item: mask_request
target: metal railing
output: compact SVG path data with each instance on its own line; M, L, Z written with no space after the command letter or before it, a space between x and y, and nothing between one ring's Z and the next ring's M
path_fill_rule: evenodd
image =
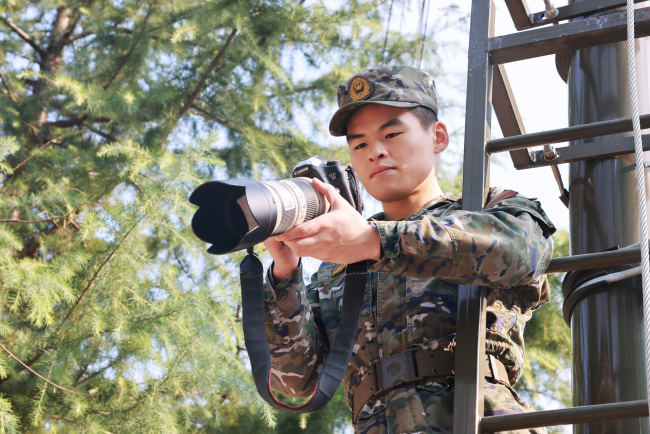
M612 11L625 5L626 1L614 0L585 1L558 8L558 15L552 19L545 19L544 12L530 13L525 0L505 0L517 30L532 29L528 31L494 38L494 5L492 0L473 0L471 16L464 156L463 207L472 212L483 208L490 154L509 151L516 168L521 169L553 165L562 190L557 164L634 153L634 145L629 137L605 140L557 149L559 156L551 162L543 158L542 151L529 151L529 147L632 131L631 119L619 119L530 134L526 134L502 64L545 55L562 53L609 43L626 40L627 11ZM585 406L532 413L483 417L483 378L481 368L485 353L485 289L474 286L461 286L458 295L458 315L456 371L454 407L454 434L467 434L580 423L591 421L647 417L649 413L647 400ZM554 259L546 272L551 273L634 264L640 261L640 248L628 248L609 252L595 253ZM635 10L636 38L650 35L650 8ZM490 140L490 128L492 107L506 138ZM600 11L610 11L606 16L593 16L559 24L563 20L586 16ZM641 116L642 128L650 128L650 115ZM644 137L644 150L650 150L650 134ZM534 28L546 24L558 24L553 26Z

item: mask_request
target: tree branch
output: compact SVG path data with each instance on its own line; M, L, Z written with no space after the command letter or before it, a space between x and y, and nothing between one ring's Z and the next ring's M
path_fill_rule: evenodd
M77 385L81 377L87 372L88 364L85 364L78 374L75 379L74 384Z
M96 271L85 287L68 313L62 322L60 323L55 332L54 335L58 335L59 330L62 326L68 319L84 297L89 289L91 288L99 274L104 267L110 260L117 251L121 246L124 241L130 234L138 225L139 221L132 226L120 241L116 247L111 252L101 264Z
M20 163L12 169L12 172L16 173L15 172L32 158L41 150L46 147L52 144L59 143L58 140L64 136L62 135L54 139L52 139L45 143L41 146L33 153L27 158ZM9 221L0 221L1 222L11 222Z
M18 57L24 58L30 62L34 62L34 60L28 56L22 53L15 51L11 50L7 52L10 53Z
M104 90L107 90L117 78L121 73L123 69L126 65L129 59L135 50L139 41L135 39L131 48L128 53L124 56L121 64L113 75L109 80L103 87ZM144 24L143 26L145 30L150 17L156 4L155 0L147 12L147 14L144 19Z
M65 219L69 218L72 214L77 213L81 206L90 204L95 205L101 205L96 203L83 203L78 205L69 213L65 215L61 216L49 217L45 219L36 220L32 221L25 221L17 219L4 219L0 220L0 223L8 223L29 224L34 224L46 222L53 222L57 220Z
M46 50L36 43L31 37L31 36L21 29L15 24L13 22L2 16L0 16L0 19L12 30L27 43L36 51L42 56L46 56Z
M192 103L191 108L195 110L201 114L206 116L228 128L239 132L242 130L233 122L224 118L219 117Z
M83 124L83 127L105 138L111 142L116 142L117 138L116 137L97 129L87 124Z
M82 116L75 118L49 122L48 121L47 125L53 126L61 128L68 128L80 125L87 121L87 120L91 122L106 123L111 121L111 119L107 117L90 117L86 114L82 115Z
M90 31L84 31L86 32L81 32L81 33L70 36L68 39L70 43L82 38L92 35L94 33Z
M174 315L177 311L178 310L173 310L167 313L149 317L140 318L135 321L137 323L147 321L151 321L162 318L168 317Z
M1 70L0 73L0 80L2 81L3 85L11 99L15 104L16 100L15 96L9 87L8 82L3 72Z
M113 366L113 364L112 363L107 366L98 370L98 371L94 372L90 374L86 377L75 382L76 385L79 386L90 380L94 378L105 371L109 368Z
M233 28L224 45L217 55L210 64L192 93L185 103L178 116L180 118L189 110L195 100L203 89L208 77L213 71L221 60L232 42L237 33L237 28Z
M23 371L27 367L31 366L39 360L45 353L46 348L39 350L37 354L25 364L22 364L23 367L19 368L15 373L19 373ZM3 379L0 379L0 384L1 384L11 379L11 375L9 375Z
M10 352L5 346L0 343L0 348L6 352L10 357L17 361L33 374L42 380L56 388L76 395L87 397L97 396L101 394L84 394L72 391L65 388L56 384L40 375Z

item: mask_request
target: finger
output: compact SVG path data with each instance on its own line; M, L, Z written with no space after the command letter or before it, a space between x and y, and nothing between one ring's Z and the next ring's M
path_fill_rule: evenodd
M287 244L296 255L301 256L309 256L314 257L317 251L313 249L318 246L318 242L314 239L310 237L298 239L292 241L288 241Z
M270 250L280 250L282 246L284 244L275 237L270 237L263 241L263 244Z
M331 205L333 209L336 203L341 197L337 190L332 185L325 183L321 181L316 178L313 178L313 184L317 191L324 195Z
M282 234L275 238L285 243L291 241L298 240L314 236L319 232L321 225L317 218L304 223L303 223Z

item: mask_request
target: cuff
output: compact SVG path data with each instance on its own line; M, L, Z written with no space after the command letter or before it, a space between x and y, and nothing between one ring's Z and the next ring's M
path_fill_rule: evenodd
M299 261L298 267L291 272L282 282L275 283L273 276L273 268L274 264L273 262L267 271L264 297L265 301L270 303L277 302L281 300L286 300L289 294L288 289L295 283L302 281L302 269L301 258Z
M381 253L380 260L370 267L369 270L373 272L381 271L388 266L392 268L396 265L396 261L401 252L399 230L399 222L386 222L376 221L371 223L372 227L377 231L380 237L380 249Z

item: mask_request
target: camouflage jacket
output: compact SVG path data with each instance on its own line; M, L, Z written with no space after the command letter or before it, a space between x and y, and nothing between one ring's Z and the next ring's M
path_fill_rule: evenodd
M348 404L352 407L354 394L364 374L377 359L410 348L453 350L455 346L458 284L488 286L486 351L499 359L506 367L512 385L523 372L524 342L524 326L534 310L549 300L549 288L543 273L552 256L552 241L549 237L556 230L538 203L507 190L492 189L483 212L462 211L460 199L450 194L442 196L417 213L402 221L384 222L382 212L370 219L382 238L383 257L371 267L367 280L354 351L344 379ZM284 394L301 397L310 397L340 320L340 306L344 283L344 266L324 262L306 287L303 282L301 266L276 286L267 272L265 312L267 335L272 357L272 386ZM453 424L453 376L442 381L438 379L394 390L365 405L355 425L355 432L364 434L434 432L451 432ZM532 410L510 387L485 381L485 416ZM324 340L321 329L328 335Z

